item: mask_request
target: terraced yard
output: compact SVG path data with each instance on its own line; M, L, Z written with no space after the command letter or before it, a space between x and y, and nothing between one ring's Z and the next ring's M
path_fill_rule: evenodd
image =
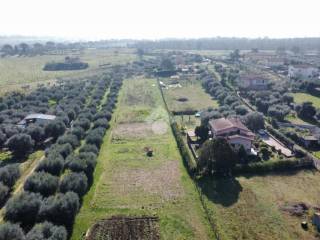
M135 78L126 80L120 93L118 106L113 118L111 129L105 137L98 159L98 163L95 173L94 182L89 193L85 196L82 208L76 219L72 239L79 240L96 221L114 216L154 216L159 217L159 223L160 239L214 239L210 226L205 217L198 194L193 183L185 169L170 128L168 114L165 109L156 80L152 79ZM153 149L153 157L148 157L146 153L147 148Z

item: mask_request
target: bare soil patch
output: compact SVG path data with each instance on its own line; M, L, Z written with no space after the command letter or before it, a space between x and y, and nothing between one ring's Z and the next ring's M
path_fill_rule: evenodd
M159 219L156 217L132 217L114 216L109 219L102 220L96 223L89 231L86 236L86 240L105 240L109 239L116 240L160 240L159 227Z
M168 126L166 122L162 121L157 121L153 123L123 123L118 125L113 131L113 138L117 139L118 138L144 138L149 136L153 134L161 135L166 133L168 129Z
M179 167L179 162L173 160L165 163L161 166L153 169L129 169L121 170L116 172L113 177L115 180L116 185L112 187L114 187L116 192L122 196L126 196L136 192L140 192L142 196L144 194L156 195L160 197L164 201L173 201L180 197L184 192L182 187L180 184L180 177L181 175ZM144 204L142 201L140 204Z

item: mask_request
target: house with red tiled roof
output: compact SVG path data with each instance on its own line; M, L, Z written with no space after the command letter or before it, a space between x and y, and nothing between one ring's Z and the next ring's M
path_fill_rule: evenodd
M253 139L254 141L255 134L253 133L243 124L239 118L222 118L218 119L213 119L209 121L209 128L213 137L213 138L222 137L226 139L229 143L232 146L237 149L239 149L241 145L242 146L249 152L251 151L252 145Z

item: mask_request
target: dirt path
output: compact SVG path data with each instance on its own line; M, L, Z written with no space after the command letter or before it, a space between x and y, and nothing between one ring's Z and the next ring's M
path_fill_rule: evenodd
M42 156L42 157L35 160L33 162L28 168L21 176L15 185L14 189L16 189L12 192L12 196L13 196L19 193L23 187L23 186L25 182L33 173L41 161L44 160L45 156Z
M27 168L20 177L18 181L16 183L14 187L14 191L11 194L10 198L14 197L16 195L22 191L24 184L27 178L32 175L35 170L40 162L46 157L44 155L39 158L35 159ZM3 221L3 216L4 206L0 211L0 225Z

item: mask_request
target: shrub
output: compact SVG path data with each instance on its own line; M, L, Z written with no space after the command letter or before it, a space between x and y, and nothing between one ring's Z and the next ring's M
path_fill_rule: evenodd
M26 131L26 134L30 135L33 140L37 143L41 142L43 140L45 136L44 129L42 127L34 125L31 125L27 127L25 133Z
M40 208L39 213L39 220L44 221L49 221L59 225L71 226L74 220L74 218L79 209L79 198L77 194L72 192L68 192L64 194L59 193L44 200Z
M68 143L62 145L61 144L57 144L53 145L52 149L51 147L47 155L50 156L48 155L55 154L59 154L64 158L65 158L70 155L73 151L73 150L72 146Z
M76 136L79 141L84 137L85 133L84 129L82 127L78 126L79 127L74 127L71 132L71 134Z
M26 240L47 240L45 239L52 240L67 240L67 232L64 226L56 226L49 222L44 222L42 223L36 224L29 232L26 236Z
M24 134L16 134L9 138L6 144L10 151L12 151L14 155L21 156L23 156L32 150L34 146L34 142L31 137L30 135Z
M67 165L69 169L75 172L85 172L87 176L87 177L91 179L92 174L94 170L96 163L96 155L92 153L80 153L78 156L72 155L67 158Z
M89 144L93 144L97 146L99 148L103 140L103 135L104 137L105 130L99 127L100 128L97 128L89 132L86 138L86 142Z
M255 112L250 112L252 113L247 114L245 118L245 123L248 128L253 131L257 131L261 129L264 129L264 119L262 114Z
M72 172L65 175L64 176L60 184L60 192L65 193L69 191L75 192L76 193L80 196L82 196L86 193L88 185L88 180L86 176L83 172L78 173L74 173Z
M101 118L97 120L94 122L94 124L93 128L96 128L101 127L107 129L110 127L110 126L107 119L103 118Z
M79 151L80 153L87 152L91 152L95 154L98 154L99 153L99 149L95 146L97 145L89 144L85 143L87 144L85 144L81 147Z
M87 176L90 176L93 172L95 168L97 161L96 162L97 155L93 153L89 153L91 152L87 153L80 153L79 155L79 159L84 160L85 160L87 167L86 171L85 171L87 174Z
M59 182L59 178L50 174L51 173L41 172L37 172L33 174L26 180L26 181L24 185L24 190L32 192L39 193L45 197L47 197L55 193L58 187Z
M14 164L15 165L10 165L0 168L0 181L10 188L15 184L16 180L20 177L20 173L18 165Z
M19 225L15 224L7 223L5 223L0 225L0 240L25 240L24 232L23 231Z
M64 165L64 161L63 157L59 154L51 154L45 158L43 161L41 161L36 170L36 171L40 172L41 171L47 172L53 175L59 176L61 173L63 169Z
M55 121L52 121L45 126L45 133L47 137L53 137L55 139L57 138L65 132L66 128L65 124L61 121L57 120L53 120Z
M63 136L62 136L58 139L57 143L62 145L65 144L69 143L73 148L74 149L80 145L80 143L77 137L78 136L76 136L72 134L68 134Z
M195 162L193 160L192 156L191 156L187 147L184 142L183 138L180 133L179 130L178 126L176 122L174 122L171 126L179 149L187 169L190 174L192 174L195 172L196 166Z
M1 208L7 199L7 198L9 194L9 187L7 187L7 186L0 182L0 208Z
M75 111L71 110L70 109L67 113L67 115L71 122L72 121L75 119L76 115Z
M10 199L7 203L5 207L4 216L5 221L20 222L24 225L31 225L35 222L42 200L41 195L33 193L26 192L22 192L22 193Z
M73 126L76 127L80 127L84 129L86 131L90 128L91 122L86 118L80 118L79 120L75 121Z
M95 115L93 119L95 121L101 118L105 118L109 121L110 121L112 116L110 112L106 111L104 112L100 112L96 114Z

